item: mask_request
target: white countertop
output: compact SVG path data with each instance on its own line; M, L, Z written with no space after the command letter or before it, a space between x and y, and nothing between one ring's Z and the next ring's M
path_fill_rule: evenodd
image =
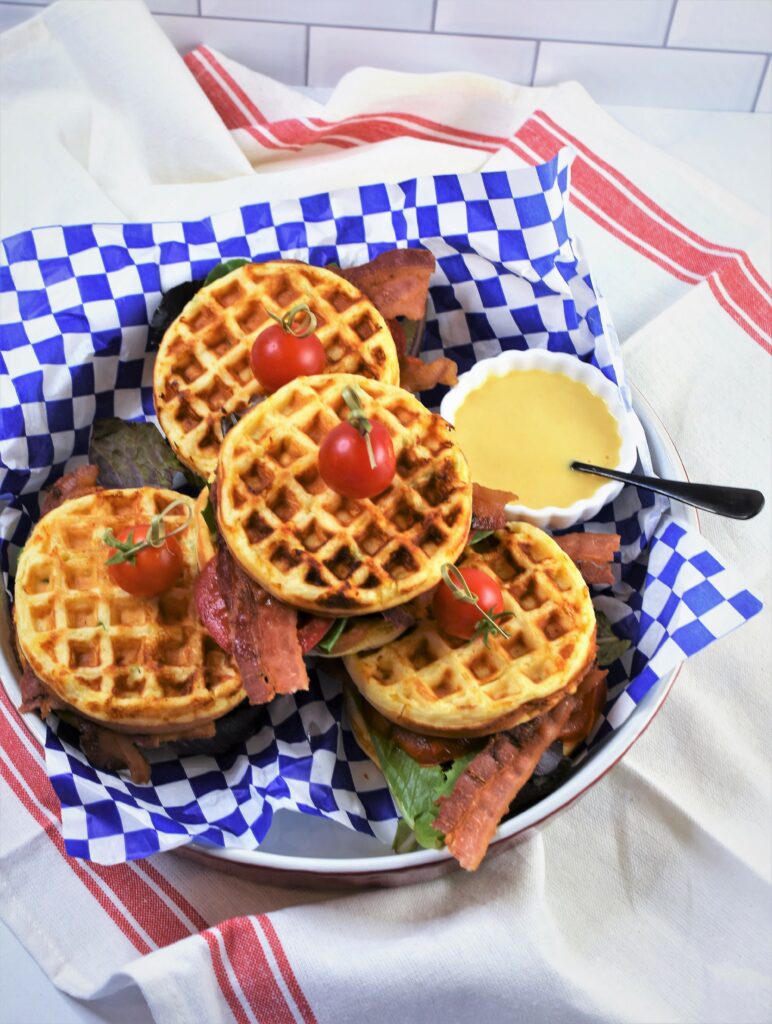
M672 110L612 106L604 108L629 130L672 155L695 167L768 217L772 212L772 115L764 114ZM103 1022L126 1024L142 1024L153 1020L138 990L125 991L119 995L89 1003L82 1003L63 994L52 984L6 926L0 922L0 1024L97 1024Z

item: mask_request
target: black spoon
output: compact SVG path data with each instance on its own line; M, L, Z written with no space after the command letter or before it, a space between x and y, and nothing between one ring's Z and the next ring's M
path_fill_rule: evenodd
M667 480L640 474L622 472L576 461L572 461L570 468L577 471L594 474L615 480L633 484L704 510L735 519L749 519L757 515L764 506L765 500L763 494L758 490L702 484L681 481Z

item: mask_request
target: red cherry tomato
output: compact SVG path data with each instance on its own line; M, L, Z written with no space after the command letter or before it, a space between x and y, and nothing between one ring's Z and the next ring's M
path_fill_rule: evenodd
M319 471L326 484L336 492L347 497L358 499L372 497L382 492L389 486L396 472L396 461L391 435L380 422L374 420L371 424L370 438L375 462L375 469L370 463L365 437L350 423L342 422L330 431L321 444L319 455Z
M159 595L169 589L180 575L184 561L182 549L175 537L168 537L161 546L144 548L135 555L133 562L125 561L108 566L109 575L115 584L130 594L140 597L151 597ZM135 543L144 540L149 528L146 524L121 530L116 536L117 541L126 542L131 532ZM118 551L114 548L110 548L108 558L112 558Z
M326 363L325 350L315 333L302 338L285 331L281 324L273 323L260 333L253 344L250 355L251 366L255 377L268 391L273 392L297 377L314 375L322 372Z
M482 613L475 605L457 598L449 586L443 581L438 585L433 598L433 611L440 628L450 635L462 639L471 639L477 625L483 617ZM464 568L459 570L469 589L478 599L479 606L492 616L502 612L504 608L501 590L497 582L484 571L472 568Z

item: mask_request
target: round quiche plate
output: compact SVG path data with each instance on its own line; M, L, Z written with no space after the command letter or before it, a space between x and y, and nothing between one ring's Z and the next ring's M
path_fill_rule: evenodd
M418 850L397 855L372 837L365 836L327 819L286 811L277 811L266 840L257 851L225 849L195 842L175 850L213 869L232 872L268 884L308 888L391 887L428 880L459 869L447 850ZM579 798L621 759L650 723L665 700L680 669L676 669L653 686L624 723L589 753L578 768L559 788L533 806L501 823L491 843L487 857L495 856L529 837ZM657 415L641 394L634 390L633 405L648 441L655 473L663 478L687 480L686 473L674 444ZM20 703L19 672L12 650L11 626L5 601L0 604L0 671L3 684L15 706ZM677 503L672 506L673 520L698 531L699 523L694 509ZM45 725L35 713L23 716L31 732L41 743L45 741Z

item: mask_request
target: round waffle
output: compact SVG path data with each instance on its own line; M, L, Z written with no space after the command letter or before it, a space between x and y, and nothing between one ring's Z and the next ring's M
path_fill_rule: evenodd
M480 736L511 728L547 711L575 689L595 657L595 616L588 589L575 565L550 536L526 523L512 523L475 547L467 546L457 565L480 568L500 581L505 610L513 615L500 623L510 638L492 634L487 648L481 638L458 640L439 632L430 607L414 610L421 618L415 629L377 651L359 653L343 658L350 677L365 699L391 721L416 732L438 736Z
M455 560L463 549L471 522L472 489L468 467L460 450L452 441L450 426L403 389L349 374L297 378L246 414L226 436L218 468L216 509L220 532L238 563L264 588L291 605L318 613L356 615L392 608L431 588L440 578L443 563ZM346 408L342 393L345 386L357 387L367 416L382 423L392 436L398 469L388 490L371 499L353 500L340 496L325 485L318 471L319 446L324 437L345 417Z
M265 392L251 370L250 353L255 338L271 321L266 309L280 317L299 302L306 302L319 320L315 333L325 350L329 372L353 373L394 384L399 383L398 355L390 330L378 310L354 285L328 270L298 262L276 261L259 264L248 264L200 289L165 333L156 358L153 383L155 407L162 428L179 459L207 480L214 471L223 435L222 418L241 411Z
M20 556L16 580L14 615L19 646L24 659L49 689L78 712L113 729L162 734L217 719L246 698L235 662L212 640L197 617L192 586L198 571L194 525L176 535L184 554L184 569L174 586L156 598L134 597L112 583L106 563L108 550L102 539L103 534L144 523L182 495L168 490L146 487L122 490L104 490L66 502L43 517L34 528ZM177 507L165 520L171 530L183 521L185 509Z

